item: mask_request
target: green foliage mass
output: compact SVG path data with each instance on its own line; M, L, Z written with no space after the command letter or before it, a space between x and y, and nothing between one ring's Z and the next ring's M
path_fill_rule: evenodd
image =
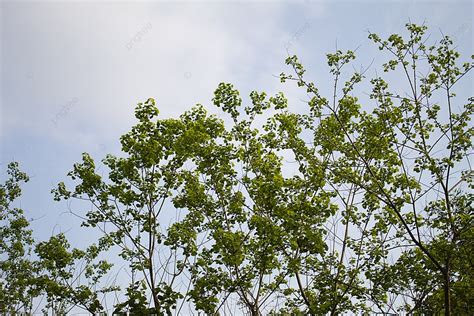
M95 291L95 286L112 266L104 260L96 260L99 254L99 249L94 244L85 250L71 249L64 234L53 235L49 240L36 243L32 236L32 231L22 209L10 207L12 203L21 195L21 184L29 180L26 174L20 171L17 163L9 163L7 172L9 177L0 187L0 248L0 314L16 315L21 313L32 314L36 312L40 306L39 299L46 298L46 302L41 307L44 314L67 314L75 305L93 314L103 312L104 308L98 298L98 294L114 291L113 287L104 287L99 291ZM80 280L81 275L86 282Z
M405 313L419 315L473 315L474 273L471 256L474 250L473 205L473 175L470 165L474 132L471 122L474 107L472 95L463 100L455 96L459 82L468 78L473 61L462 64L450 38L445 36L433 46L427 46L426 26L406 24L407 35L392 35L385 39L374 33L368 35L387 58L382 66L383 74L367 80L367 70L350 72L348 67L356 58L354 51L337 51L327 55L327 62L334 84L327 96L305 77L306 70L295 55L286 58L292 74L280 74L281 82L294 82L309 96L305 108L293 111L283 92L270 97L264 92L252 91L247 105L232 84L222 82L215 91L213 103L229 119L228 123L197 105L177 118L161 119L154 98L138 104L135 113L137 124L121 138L122 156L109 155L101 162L109 169L105 176L99 174L94 160L87 152L68 175L75 184L69 188L62 182L53 191L56 200L84 199L93 206L83 213L83 226L100 230L102 234L97 244L86 250L71 249L64 235L53 236L49 241L35 244L35 257L30 257L34 242L21 210L11 210L9 204L21 194L18 183L28 179L13 163L10 167L10 178L1 188L2 252L0 288L0 312L32 311L32 299L45 292L48 298L48 307L64 314L72 304L93 313L106 311L97 295L120 289L100 286L100 280L112 266L98 259L98 254L115 248L127 265L130 279L125 281L126 289L112 311L117 314L164 315L197 312L208 314L333 315L350 312L360 314L385 313ZM78 274L85 273L86 285L70 282ZM365 84L371 92L365 98L359 88ZM87 269L77 268L82 259Z

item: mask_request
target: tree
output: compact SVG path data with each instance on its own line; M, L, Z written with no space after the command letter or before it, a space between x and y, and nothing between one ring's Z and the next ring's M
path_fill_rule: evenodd
M71 312L73 308L78 307L92 314L97 314L105 312L103 304L99 298L107 293L118 290L117 286L100 286L99 280L111 269L112 265L104 260L96 260L102 250L96 245L91 245L86 250L82 250L75 248L70 250L70 245L64 234L61 233L51 237L49 240L38 243L35 248L38 259L36 263L39 271L34 280L34 284L41 292L46 294L47 302L43 309L46 314L50 308L54 315L63 315Z
M74 169L69 175L80 182L72 191L68 191L62 182L55 191L57 200L75 198L89 200L95 208L85 215L84 226L99 227L104 233L99 243L108 246L119 246L120 256L128 262L133 277L127 290L127 301L117 305L116 312L154 313L161 315L182 307L188 286L185 282L186 268L197 253L197 219L186 218L182 220L178 210L167 203L181 186L188 172L185 165L191 152L212 137L221 124L216 118L206 118L202 116L203 109L199 107L177 119L153 120L158 114L154 99L149 99L144 103L140 103L136 109L135 115L139 122L131 130L121 138L122 150L127 156L123 158L108 155L103 161L110 171L107 179L103 179L96 173L94 160L87 154L83 154L83 163L75 164ZM151 307L147 298L149 293L151 297Z
M195 176L188 179L185 190L176 201L192 210L188 216L195 218L202 217L201 225L212 237L212 242L205 247L193 269L194 279L193 299L206 307L206 313L216 313L222 305L234 295L246 308L249 314L258 315L266 312L311 313L324 313L356 309L359 304L348 299L349 295L359 296L360 288L354 272L359 268L342 266L325 240L332 233L323 227L336 212L338 206L330 201L336 192L324 190L326 182L326 160L317 158L314 148L309 148L303 140L298 137L306 123L306 117L287 111L287 101L282 94L267 98L265 93L252 92L250 105L239 111L242 102L237 91L229 84L221 84L215 93L214 104L231 116L234 124L207 144L207 150L193 155L193 162L196 167ZM294 176L284 176L283 155L284 150L293 155L298 168ZM258 129L257 117L271 109L278 111L264 123L262 131ZM219 301L216 290L226 293ZM341 284L346 278L349 284Z
M101 278L112 266L106 262L95 260L101 251L98 246L92 245L85 251L77 249L69 250L70 246L63 233L53 236L47 241L36 243L32 236L29 221L25 218L23 209L10 207L12 203L21 196L21 184L29 180L28 176L20 170L17 163L9 163L7 171L9 178L0 187L0 255L0 314L32 314L40 307L46 315L50 309L53 314L64 314L77 306L93 313L105 311L98 299L98 294L110 292L117 289L113 287L106 287L96 290L96 286ZM46 296L47 304L42 307L38 299L42 296ZM85 280L89 281L87 285L81 282Z
M335 81L333 102L329 101L320 95L315 85L304 80L304 69L295 57L288 58L287 63L293 67L296 77L281 75L282 81L293 78L313 96L310 105L321 121L320 135L332 140L331 150L337 154L333 161L332 172L340 182L362 188L364 192L363 204L369 215L376 216L376 227L380 233L395 228L395 239L392 247L407 243L416 249L403 251L402 262L408 258L422 260L425 270L436 271L436 280L433 291L428 294L432 310L437 313L437 306L443 306L445 315L458 311L468 312L467 306L472 305L454 290L458 286L472 294L472 288L463 284L472 280L473 270L464 253L472 246L473 215L472 200L472 173L469 162L469 156L472 152L473 127L469 125L474 109L472 96L463 104L455 103L455 85L473 68L473 62L458 65L459 54L452 47L452 40L445 36L437 46L426 46L425 27L407 23L408 37L407 41L395 34L384 40L372 33L368 36L379 45L380 50L386 51L393 57L383 65L385 72L400 71L408 84L409 94L391 90L389 83L379 76L371 80L373 88L370 98L376 102L374 109L362 108L357 99L350 94L363 77L360 73L354 73L341 90L343 96L336 100L337 89L342 67L355 57L352 52L328 54L328 62ZM440 302L436 292L442 289L444 302ZM361 165L366 171L362 176L357 169ZM462 270L457 267L460 261L464 262ZM409 279L414 280L416 276L411 274ZM328 149L322 146L321 153ZM451 300L456 296L456 304ZM374 213L377 208L382 211Z
M18 169L18 163L9 163L7 172L9 176L5 183L0 185L0 219L1 223L0 232L0 313L5 314L16 314L22 311L32 313L32 300L38 293L31 281L31 274L35 273L36 268L29 257L30 256L34 241L32 237L32 231L28 228L29 224L28 220L24 217L22 209L11 207L11 203L21 195L21 183L29 180L28 176Z

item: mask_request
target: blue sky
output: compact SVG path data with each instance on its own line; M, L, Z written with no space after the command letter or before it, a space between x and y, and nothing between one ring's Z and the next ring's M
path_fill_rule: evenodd
M18 205L25 209L27 216L35 219L32 224L37 238L45 239L53 232L67 231L74 245L94 238L80 229L78 220L66 213L68 204L53 202L50 192L57 182L66 180L66 174L80 158L82 152L88 152L98 161L108 153L120 154L118 138L134 124L133 110L136 103L153 96L157 101L162 117L176 116L197 103L203 104L213 113L211 98L219 82L232 82L245 96L255 89L271 94L284 91L295 109L301 102L302 96L289 85L281 85L276 75L289 70L284 63L288 53L298 55L307 67L309 78L315 80L323 92L331 88L324 55L336 49L358 49L356 66L368 66L372 60L381 61L378 51L367 39L367 29L385 36L403 31L405 22L426 23L433 38L439 39L442 32L453 36L462 55L466 58L472 54L473 2L439 1L307 1L216 2L197 1L187 2L107 2L103 1L47 2L2 1L0 15L1 24L0 173L4 182L6 166L10 161L18 161L22 169L30 175L31 180L24 188L24 195ZM465 88L467 93L472 93L472 80ZM373 75L375 70L370 70L368 76Z

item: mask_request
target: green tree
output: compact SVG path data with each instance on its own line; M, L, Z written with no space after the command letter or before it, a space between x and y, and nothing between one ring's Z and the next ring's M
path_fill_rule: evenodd
M112 265L104 260L96 260L102 250L96 245L89 246L86 250L82 250L75 248L70 250L70 245L66 239L65 235L61 233L53 236L49 240L38 243L35 247L35 252L38 258L37 265L39 271L35 278L34 283L39 290L46 295L47 302L42 310L47 314L50 308L54 315L64 315L70 312L73 308L78 307L92 314L97 314L105 312L103 304L99 298L107 293L118 290L116 286L101 286L100 281L103 276L109 271Z
M33 298L39 294L32 281L32 275L35 275L36 267L30 258L34 242L28 220L25 218L23 210L18 208L12 208L11 205L21 194L21 184L29 180L28 176L19 170L18 163L9 163L7 171L9 177L4 184L0 185L0 301L0 314L16 314L22 312L31 313L33 306Z
M454 289L458 287L472 295L472 286L464 286L472 280L473 271L471 262L464 255L472 245L473 216L472 199L472 173L469 162L469 156L472 152L472 138L474 130L470 122L474 110L472 97L460 102L455 99L457 83L473 68L473 63L458 64L459 53L452 48L452 40L446 36L436 45L427 47L426 27L407 23L408 39L394 33L385 41L372 32L368 37L392 57L383 65L384 72L399 72L406 82L409 92L393 90L388 81L379 76L371 80L373 105L362 105L353 95L354 88L363 78L362 73L355 73L338 89L342 68L355 58L353 52L328 54L328 62L335 81L332 102L321 95L315 84L305 81L304 69L295 56L288 58L286 62L294 68L295 75L281 75L282 80L295 80L313 97L309 104L320 121L318 137L326 138L332 143L321 147L321 155L330 150L334 158L330 169L340 182L363 188L362 213L374 217L375 223L373 234L378 235L393 230L393 241L389 247L400 247L406 243L415 250L403 250L399 269L407 257L417 260L410 266L414 267L421 262L426 273L433 276L434 287L427 296L427 300L418 306L429 304L429 310L438 314L440 306L446 315L459 312L467 313L472 302ZM411 282L417 279L417 275L411 273L408 277ZM362 166L366 171L361 175L357 166ZM376 268L380 258L375 256L374 261ZM367 278L372 278L371 270L367 270ZM418 271L409 268L406 273Z
M144 103L140 103L136 109L135 115L138 121L131 131L121 137L122 149L126 156L122 158L109 155L102 161L110 170L107 178L103 179L96 171L94 161L88 154L84 154L82 163L75 164L69 176L79 182L72 191L68 190L62 182L54 192L57 200L75 198L90 201L94 208L85 215L84 226L99 227L103 233L99 243L106 246L117 246L120 250L120 256L129 263L130 271L133 277L129 284L126 295L128 299L116 306L116 313L127 312L169 314L173 310L182 308L189 284L186 278L190 261L194 258L197 252L198 218L183 218L182 210L173 207L171 200L173 196L181 187L184 179L189 172L186 164L191 153L219 131L221 124L217 119L202 117L203 109L198 107L194 110L184 114L178 119L157 120L158 110L153 99L149 99ZM151 298L151 303L147 298L149 294Z
M29 180L27 175L19 169L17 162L8 164L7 174L10 176L0 188L0 313L14 315L23 313L32 314L41 307L46 315L51 310L53 315L66 313L76 306L93 313L105 311L97 295L115 290L115 287L102 287L97 291L98 283L103 275L110 269L111 265L102 260L95 260L102 249L92 244L86 251L75 249L69 251L70 246L63 234L53 236L47 241L36 243L32 236L29 222L25 217L22 209L10 207L12 203L21 196L21 184ZM46 296L47 304L41 305L41 296Z
M206 147L193 155L192 161L196 167L195 173L186 179L185 190L174 200L178 205L190 209L189 217L202 219L201 226L213 239L203 247L193 268L194 287L190 294L196 305L208 313L217 313L227 301L236 296L232 304L241 303L249 314L256 315L270 313L306 313L321 314L359 309L359 302L353 302L348 298L360 296L360 282L357 278L358 262L344 266L335 255L335 249L326 241L335 237L325 226L337 212L337 205L330 200L337 195L332 191L325 190L327 179L327 160L316 155L315 149L310 147L300 137L308 118L303 115L291 113L287 110L287 99L281 94L267 98L265 93L251 92L251 105L242 108L242 101L238 92L229 84L221 84L215 92L214 103L230 116L234 123L211 140ZM290 154L295 161L297 172L292 176L284 176L284 162ZM277 111L259 128L258 118L270 110ZM350 200L345 207L352 208Z

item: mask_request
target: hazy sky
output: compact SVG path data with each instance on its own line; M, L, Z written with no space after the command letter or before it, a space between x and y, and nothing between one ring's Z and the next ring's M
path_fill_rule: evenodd
M135 104L150 97L156 98L162 117L176 116L196 103L201 103L213 111L211 97L219 82L231 82L246 96L253 90L265 91L271 94L281 91L287 93L293 108L301 103L298 94L288 85L281 85L276 75L289 69L283 64L288 52L299 56L308 69L308 75L323 89L329 89L325 54L336 49L358 49L356 65L366 66L380 55L367 38L367 30L384 35L403 32L406 22L426 23L433 38L439 38L442 32L455 38L460 52L466 57L473 53L472 42L473 2L439 1L310 1L262 2L230 2L204 1L182 2L107 2L103 1L47 2L1 1L1 49L0 176L3 183L7 163L18 160L22 169L31 176L31 180L24 188L24 195L19 204L34 221L35 236L43 240L53 232L68 231L72 240L86 239L77 219L65 213L67 204L53 202L50 190L60 181L66 180L66 174L81 157L81 152L89 152L98 161L108 153L120 153L118 138L134 124L133 112Z

